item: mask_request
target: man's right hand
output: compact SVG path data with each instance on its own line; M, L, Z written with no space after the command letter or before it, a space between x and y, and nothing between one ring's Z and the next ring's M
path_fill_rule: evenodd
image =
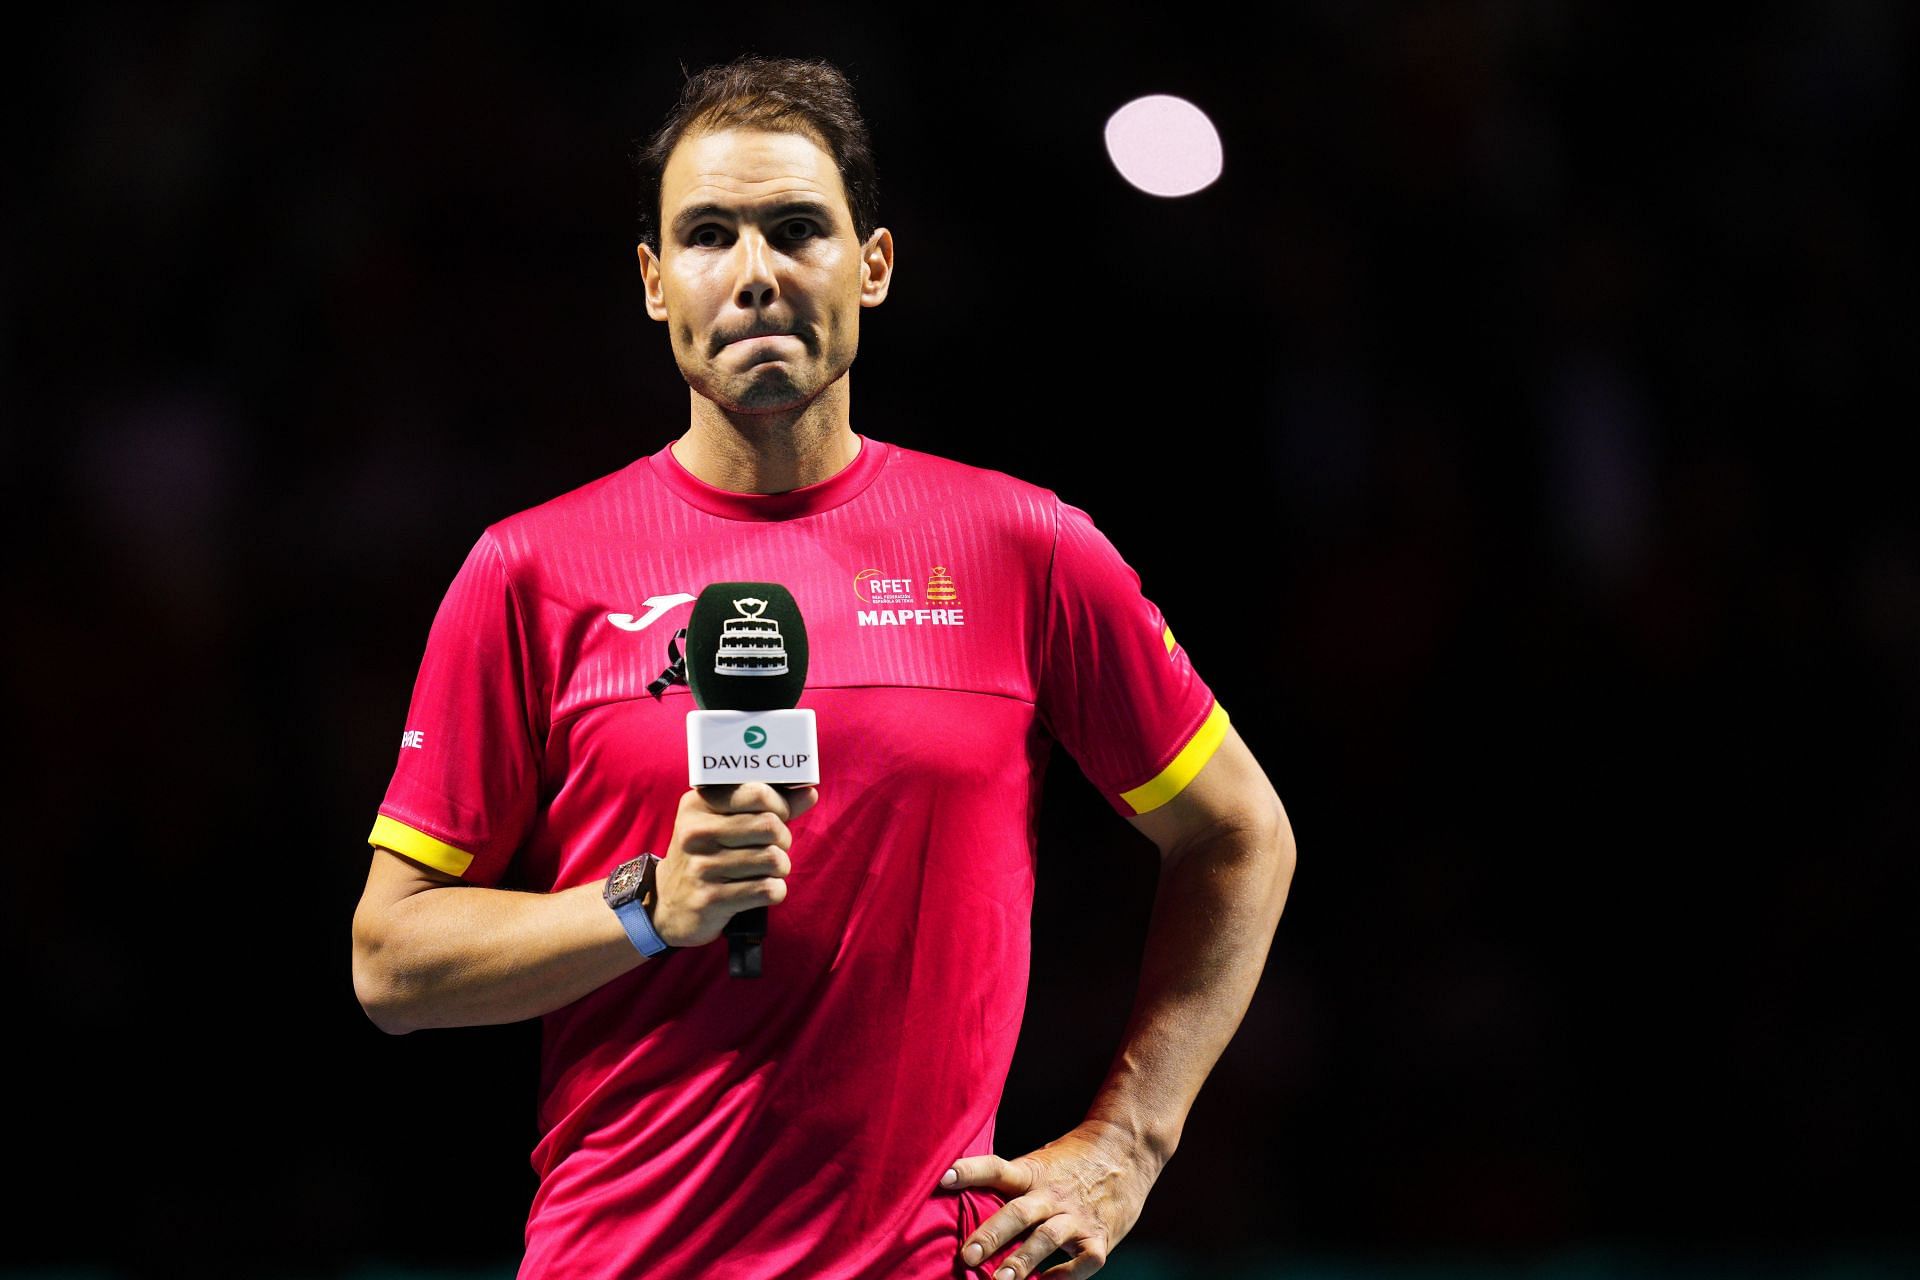
M669 847L656 871L656 901L651 913L654 929L667 944L677 947L698 947L719 937L731 917L742 911L780 903L786 896L785 876L790 872L792 835L786 824L818 803L818 787L812 785L785 790L762 782L692 787L682 794Z

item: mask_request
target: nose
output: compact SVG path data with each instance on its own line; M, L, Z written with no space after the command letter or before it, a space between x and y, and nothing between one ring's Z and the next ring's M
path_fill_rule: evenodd
M739 306L749 309L764 308L778 297L778 289L772 263L772 253L766 237L756 228L748 227L737 238L735 298Z

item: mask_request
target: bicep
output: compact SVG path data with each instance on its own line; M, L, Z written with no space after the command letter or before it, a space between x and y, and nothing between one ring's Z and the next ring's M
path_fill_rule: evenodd
M355 916L356 935L396 904L421 891L464 883L460 877L425 865L379 845L373 845L369 873Z
M1145 813L1130 815L1128 821L1157 845L1166 864L1191 843L1219 830L1246 830L1273 836L1292 848L1292 832L1282 804L1266 774L1231 723L1215 752L1183 789L1165 803Z

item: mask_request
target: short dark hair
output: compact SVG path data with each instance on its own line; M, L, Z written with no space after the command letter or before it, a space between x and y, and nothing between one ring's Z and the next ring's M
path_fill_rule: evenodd
M661 180L668 158L684 136L738 127L801 133L822 147L836 162L859 240L864 243L877 227L878 180L868 129L856 103L850 80L836 67L819 59L775 58L750 53L725 64L712 66L686 79L677 105L657 132L630 155L640 177L639 236L656 255L660 255Z

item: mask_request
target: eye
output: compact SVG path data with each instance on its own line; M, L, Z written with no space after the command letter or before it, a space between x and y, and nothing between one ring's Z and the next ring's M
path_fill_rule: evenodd
M800 240L817 237L824 233L819 225L811 219L793 218L779 224L779 229L783 234L782 238L788 240ZM710 232L724 237L727 233L725 228L718 224L706 223L699 226L689 233L689 243L697 247L711 248L718 247L722 241L704 241L699 238Z

